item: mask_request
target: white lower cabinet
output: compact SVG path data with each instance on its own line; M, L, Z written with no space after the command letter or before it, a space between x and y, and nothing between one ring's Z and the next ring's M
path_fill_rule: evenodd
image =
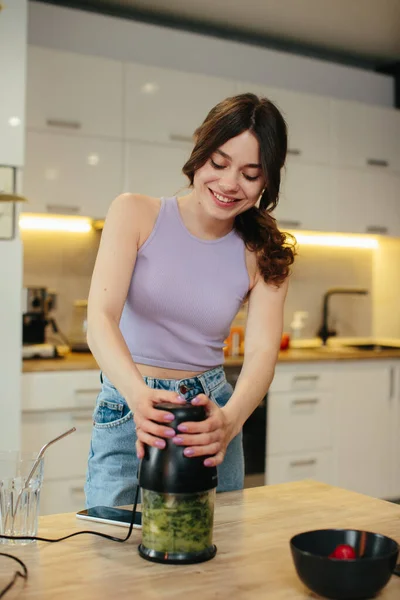
M40 503L40 515L75 511L85 508L84 487L93 421L92 416L97 396L100 390L99 372L95 370L88 371L40 373L27 373L22 375L22 450L37 453L44 444L71 428L75 427L76 431L48 448L45 455L44 466L44 479Z
M395 478L400 476L395 471L395 457L393 449L394 438L399 432L394 430L393 425L395 421L397 407L394 382L394 367L384 362L380 364L363 365L356 364L352 370L342 370L336 382L335 414L334 419L335 441L335 458L338 482L341 487L376 497L391 498L395 496Z
M318 452L312 452L294 453L290 455L276 456L272 456L267 459L268 484L278 484L290 481L297 481L307 479L311 479L329 484L333 484L332 451L320 451Z
M279 364L268 398L266 471L265 482L269 484L288 482L300 479L311 478L371 496L388 499L400 499L400 361L386 359L376 360L355 360L306 364Z
M274 425L268 430L267 444L268 454L275 455L279 454L331 448L332 444L332 422L331 417L333 405L332 394L311 391L296 393L271 393L268 398L268 417Z
M85 508L85 499L84 488L85 478L80 478L67 481L60 480L54 481L45 480L41 491L40 500L40 515L56 514L68 512L77 512Z

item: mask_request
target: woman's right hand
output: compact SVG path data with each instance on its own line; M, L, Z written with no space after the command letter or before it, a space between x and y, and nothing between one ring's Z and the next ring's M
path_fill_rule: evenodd
M136 396L133 404L133 415L136 426L137 439L136 446L137 455L140 460L144 457L144 444L160 448L165 448L166 443L164 438L173 438L176 434L175 430L167 425L174 419L174 415L166 410L155 409L155 405L167 402L180 405L186 404L186 400L177 393L171 391L151 389L146 386Z

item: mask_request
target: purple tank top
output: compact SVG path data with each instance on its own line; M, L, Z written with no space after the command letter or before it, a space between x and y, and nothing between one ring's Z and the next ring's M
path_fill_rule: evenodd
M202 240L191 234L184 224L180 214L176 198L161 198L161 207L154 227L149 237L139 250L132 278L120 322L120 328L134 361L142 364L173 369L199 371L210 369L223 363L223 344L229 333L230 326L249 289L249 278L246 266L244 242L234 230L223 237L215 240Z

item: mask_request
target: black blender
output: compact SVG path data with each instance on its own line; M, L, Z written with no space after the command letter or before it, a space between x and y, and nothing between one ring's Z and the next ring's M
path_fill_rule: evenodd
M151 561L174 564L188 564L206 561L214 557L216 553L216 547L212 542L215 495L217 483L217 471L215 467L204 467L205 456L188 458L183 453L184 448L175 444L169 438L164 449L146 446L145 455L141 462L139 473L139 482L142 492L142 542L139 547L139 554L144 558ZM182 406L171 404L162 404L155 407L161 410L169 410L175 417L170 426L176 431L179 424L184 422L205 420L207 415L204 406L195 406L189 404Z

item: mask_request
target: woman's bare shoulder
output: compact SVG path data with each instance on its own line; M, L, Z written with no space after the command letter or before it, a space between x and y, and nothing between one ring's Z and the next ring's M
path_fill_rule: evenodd
M143 194L126 192L121 194L114 199L110 207L109 211L118 211L132 214L136 213L145 217L158 214L161 204L161 199L159 198L148 196Z
M160 210L161 204L161 199L137 193L123 193L116 197L111 204L106 219L106 224L111 221L117 225L119 225L135 234L140 246L150 234L153 228Z

